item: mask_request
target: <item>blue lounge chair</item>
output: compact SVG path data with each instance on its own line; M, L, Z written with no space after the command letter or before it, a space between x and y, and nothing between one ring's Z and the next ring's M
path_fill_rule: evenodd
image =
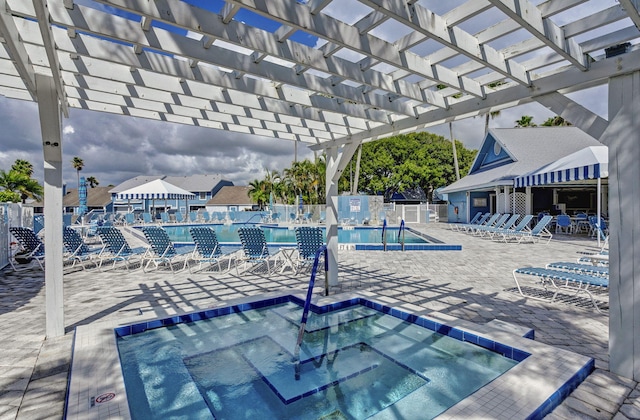
M140 259L142 265L142 258L148 249L144 247L131 248L121 231L117 228L113 226L101 226L97 232L103 244L103 248L98 256L99 260L98 267L101 268L104 262L109 261L113 262L111 268L115 268L117 262L124 262L127 270L129 270L130 262L136 258Z
M184 216L181 212L177 212L175 215L176 224L177 223L184 223Z
M521 216L519 214L515 214L510 216L506 222L499 226L497 225L493 227L487 229L482 232L482 236L488 236L492 238L498 232L512 229L517 221Z
M63 240L64 246L68 254L67 254L64 261L72 261L71 269L79 262L83 269L86 269L86 263L89 262L94 263L94 259L100 252L102 248L91 248L87 246L79 233L71 227L65 226L63 229Z
M608 291L609 282L607 278L600 276L594 276L580 273L556 270L548 268L530 267L525 268L519 268L513 271L513 277L517 287L518 291L522 296L537 299L544 299L534 294L527 295L523 291L516 274L536 277L540 281L546 292L547 286L551 286L554 290L551 302L555 301L560 291L564 289L576 295L583 293L587 294L596 310L601 314L603 311L593 293L594 289L599 289L603 291ZM602 296L608 295L608 293L603 293Z
M549 215L545 215L530 231L514 233L510 236L517 239L518 243L525 241L537 242L541 239L546 238L548 244L553 236L547 228L553 217Z
M473 223L459 224L452 224L458 226L454 229L460 231L465 231L468 229L466 228L475 227L480 225L484 225L491 216L491 213L485 213L478 219Z
M529 224L533 218L533 215L525 215L521 221L517 225L511 229L499 229L492 232L492 240L498 240L496 239L507 241L511 237L521 233L530 231Z
M484 232L488 231L492 229L498 229L504 226L504 225L510 217L510 214L506 213L500 216L492 225L487 224L485 225L479 226L472 231L473 235L483 236Z
M134 225L135 223L135 214L133 213L128 213L126 214L125 215L125 220L124 224L127 225Z
M546 265L546 268L586 274L596 276L609 277L609 270L608 266L596 266L589 264L582 264L571 262L554 262Z
M10 256L9 261L11 266L14 271L22 271L34 267L34 262L38 264L41 270L44 270L44 257L45 259L44 245L40 239L32 229L24 227L10 227L9 230L18 243L20 247L16 249Z
M144 224L150 224L154 222L150 213L144 212L146 213L142 213L142 219Z
M175 248L164 228L153 226L143 227L142 230L150 246L147 252L143 258L143 270L146 271L153 262L156 269L161 265L168 265L173 273L174 269L173 264L192 251L194 247L185 247Z
M208 212L204 211L203 211L201 215L202 215L202 218L205 223L210 223L210 216Z
M317 250L324 245L324 237L323 230L318 227L299 227L295 229L298 252L297 269L306 264L313 264Z
M268 273L271 273L270 260L271 259L263 229L256 227L243 227L238 230L238 232L242 246L244 265L245 270L248 263L255 264L266 264ZM236 268L238 274L238 265L237 263Z
M190 212L189 213L189 219L191 223L196 223L198 218L197 212L192 212L194 211Z
M169 218L169 214L166 212L162 212L160 213L161 223L163 224L167 224L170 222Z
M201 270L204 263L209 263L209 265L217 264L219 271L222 271L220 262L224 257L228 257L227 271L230 267L232 254L224 254L218 241L216 233L213 228L200 226L190 228L190 232L195 244L195 248L191 254L185 259L184 267L188 267L191 273L193 269L189 263L193 261L199 264L198 270Z
M465 224L470 224L472 225L478 223L478 222L483 215L483 213L481 212L477 212L475 216L467 223ZM448 227L452 230L459 230L459 227L463 224L457 223L450 223Z
M479 228L493 226L501 216L500 213L496 213L492 215L491 215L489 219L488 219L483 223L476 225L466 225L465 229L465 232L474 234Z

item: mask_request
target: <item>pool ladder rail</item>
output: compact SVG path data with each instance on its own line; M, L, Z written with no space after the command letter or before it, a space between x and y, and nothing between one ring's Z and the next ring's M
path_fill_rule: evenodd
M398 234L397 242L401 244L401 250L405 252L405 223L404 219L402 219L399 227ZM383 250L387 252L387 221L385 218L383 222L382 233L382 238Z
M300 379L300 348L302 343L307 321L316 277L319 264L320 255L324 254L325 282L325 296L329 296L328 273L327 245L322 245L316 252L312 269L308 288L297 338L296 345L294 351L295 377L296 381Z

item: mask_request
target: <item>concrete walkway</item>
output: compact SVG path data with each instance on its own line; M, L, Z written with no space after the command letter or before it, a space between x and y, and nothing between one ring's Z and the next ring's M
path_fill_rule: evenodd
M595 241L561 234L549 244L510 244L498 243L448 230L444 224L433 224L412 226L447 243L464 245L462 251L413 251L407 252L341 251L339 259L341 287L332 289L332 293L355 290L365 290L411 303L432 311L479 323L498 319L535 329L536 340L592 357L596 360L596 370L547 419L625 419L640 418L640 388L636 382L616 376L608 371L608 316L599 314L589 305L553 303L524 298L513 291L512 269L525 266L540 266L553 261L575 261L579 251L595 251ZM228 273L205 272L190 274L186 271L173 274L167 271L144 273L140 270L128 272L120 270L104 272L92 270L65 273L65 315L66 333L64 337L45 340L44 275L38 269L15 273L6 269L0 274L0 419L60 419L63 415L74 328L107 320L131 318L139 314L165 316L178 312L206 308L228 300L270 292L306 289L308 274L293 275L289 272L274 275L248 274L237 276L235 270Z

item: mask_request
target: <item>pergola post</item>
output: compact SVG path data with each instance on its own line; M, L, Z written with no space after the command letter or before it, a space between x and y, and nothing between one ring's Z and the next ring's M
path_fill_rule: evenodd
M329 286L338 286L338 280L338 182L344 169L353 156L360 142L346 144L341 150L336 146L326 148L326 217L325 221L327 236L328 280Z
M640 247L640 164L640 142L637 135L640 130L640 72L633 73L609 79L609 125L600 140L609 147L609 184L610 252L609 280L610 288L609 341L610 371L640 382L640 255L637 251Z
M46 337L52 337L64 336L63 258L63 250L62 233L63 229L62 176L62 146L61 111L53 78L42 75L36 75L37 94L40 123L43 142L44 164L44 214L45 236L44 240L46 265L45 272Z

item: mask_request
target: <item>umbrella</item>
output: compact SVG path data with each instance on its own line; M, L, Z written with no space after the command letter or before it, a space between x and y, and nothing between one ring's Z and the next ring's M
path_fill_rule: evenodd
M183 199L195 197L195 194L167 182L161 179L157 179L121 192L117 194L117 199L151 199L153 202L152 206L155 207L155 199L161 199L165 200L170 199Z
M78 216L82 216L88 211L87 200L87 189L86 182L84 177L80 177L78 189L78 195L79 203L78 212Z

